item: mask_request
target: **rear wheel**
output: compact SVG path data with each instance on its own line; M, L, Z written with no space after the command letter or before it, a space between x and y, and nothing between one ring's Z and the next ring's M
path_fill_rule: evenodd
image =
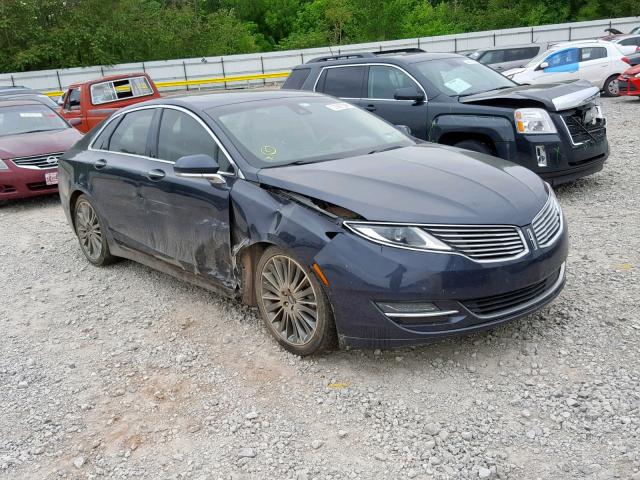
M83 253L89 262L97 266L102 266L113 262L116 259L110 253L108 245L104 233L105 231L95 209L86 195L80 195L77 200L74 211L74 221L76 233Z
M321 352L334 347L336 337L332 312L327 298L314 274L288 253L278 247L272 246L264 252L256 268L255 283L256 300L263 320L268 330L283 347L292 353L303 356Z
M456 147L477 152L489 155L495 156L496 154L495 149L490 145L486 143L479 140L464 140L455 144Z
M619 95L618 75L613 75L607 79L605 83L603 88L604 96L609 97L615 97Z

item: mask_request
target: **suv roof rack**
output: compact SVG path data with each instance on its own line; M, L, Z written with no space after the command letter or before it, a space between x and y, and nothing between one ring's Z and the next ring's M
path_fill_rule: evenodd
M411 47L409 48L403 48L383 50L369 52L347 53L342 54L318 57L308 61L305 63L314 63L338 60L345 60L357 58L369 58L377 56L398 54L403 53L407 54L418 53L425 53L426 51L420 48Z
M343 60L355 58L364 58L376 56L370 52L362 52L360 53L347 53L335 55L326 56L318 57L308 61L307 63L315 63L328 61L339 60Z
M373 54L377 56L384 55L389 55L401 53L411 54L414 53L426 53L426 51L420 48L412 47L407 48L390 49L373 52Z

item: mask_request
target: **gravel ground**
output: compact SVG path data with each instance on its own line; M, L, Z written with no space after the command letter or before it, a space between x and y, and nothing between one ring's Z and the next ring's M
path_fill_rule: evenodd
M55 198L16 203L0 208L0 478L291 479L631 479L640 479L640 368L637 361L640 342L640 190L640 101L621 98L603 101L609 117L612 154L603 172L558 190L570 225L571 245L566 289L557 301L534 316L487 333L447 340L430 346L392 351L337 352L305 360L284 352L272 341L252 310L136 264L125 261L101 270L87 264Z

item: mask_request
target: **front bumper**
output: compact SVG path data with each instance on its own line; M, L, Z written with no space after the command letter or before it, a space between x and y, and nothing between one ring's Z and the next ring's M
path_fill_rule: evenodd
M609 146L606 133L600 140L574 143L564 123L558 118L554 119L558 133L537 135L516 135L515 142L505 142L497 148L501 157L526 167L554 186L573 181L600 171L603 167L609 155ZM541 166L539 157L540 152L544 152L546 159L546 166Z
M32 197L58 193L58 185L46 185L45 173L57 171L57 167L46 169L31 169L18 167L10 161L4 160L10 170L0 170L0 201Z
M561 292L564 284L564 264L567 254L567 227L552 246L538 250L531 245L527 255L517 260L487 264L481 264L459 255L411 251L380 246L348 234L336 236L315 258L329 282L328 292L333 309L339 337L344 346L356 348L384 348L426 343L445 336L465 334L486 329L531 314L550 302ZM392 318L386 315L377 307L376 302L431 302L442 311L455 312L445 316L414 319ZM477 305L503 301L514 300L508 308L483 314Z
M632 77L620 76L618 78L619 94L621 96L640 96L640 78Z

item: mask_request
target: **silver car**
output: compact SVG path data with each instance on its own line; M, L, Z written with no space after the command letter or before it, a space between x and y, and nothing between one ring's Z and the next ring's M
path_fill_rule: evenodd
M534 43L524 45L495 47L479 49L469 54L469 58L473 59L498 71L503 71L524 66L530 60L540 53L546 51L548 45L545 43L540 44Z

